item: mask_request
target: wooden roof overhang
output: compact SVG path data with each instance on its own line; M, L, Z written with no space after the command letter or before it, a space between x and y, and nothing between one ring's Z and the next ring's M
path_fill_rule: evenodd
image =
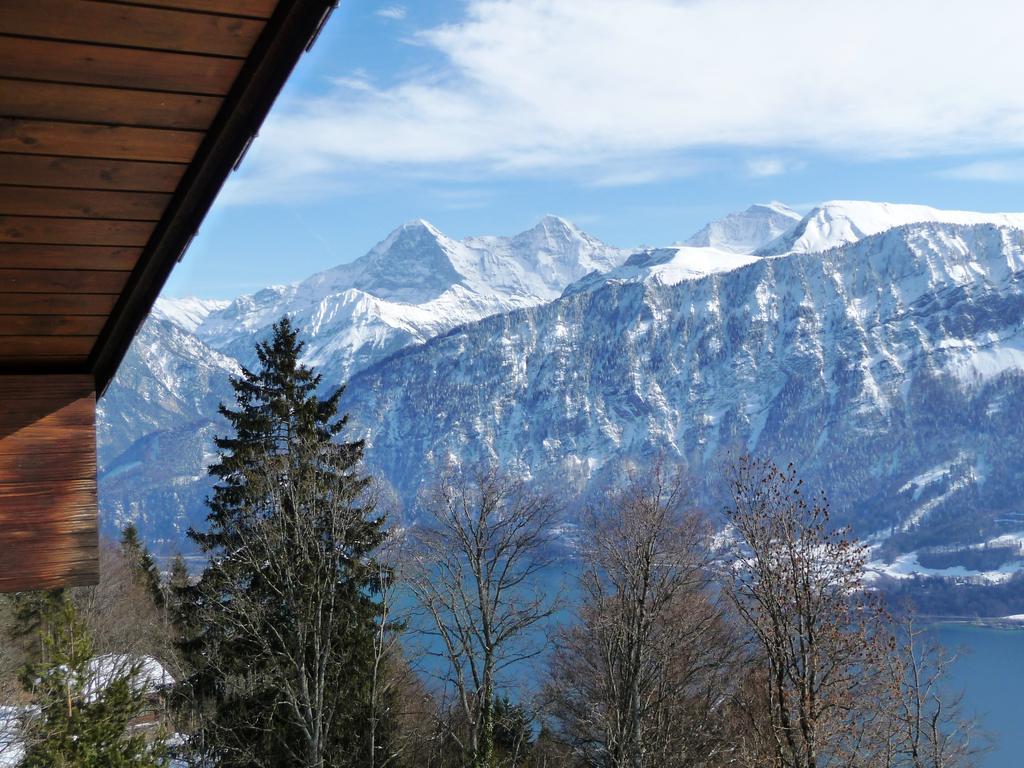
M0 0L0 592L96 582L97 575L97 510L94 412L96 397L107 386L172 269L191 240L228 174L244 153L301 53L310 45L337 0Z

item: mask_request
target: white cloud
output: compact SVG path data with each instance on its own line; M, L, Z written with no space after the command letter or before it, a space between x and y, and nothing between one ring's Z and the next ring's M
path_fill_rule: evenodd
M463 20L418 33L414 40L440 54L446 66L414 74L392 86L373 89L364 78L272 116L261 136L264 158L276 168L378 166L442 170L469 165L499 172L589 168L589 180L603 167L630 167L633 180L659 176L655 170L669 153L699 152L709 147L784 152L803 150L876 158L1001 150L1024 147L1024 58L1019 49L1019 31L1024 25L1024 5L1017 0L898 0L631 0L627 7L619 0L469 0ZM764 160L747 168L752 173L777 167Z
M782 175L786 170L786 165L784 161L778 158L767 157L754 159L747 161L747 167L748 175L756 178Z
M939 175L950 178L974 181L1003 182L1015 182L1024 181L1024 161L979 161L956 166L939 172Z
M376 14L381 17L393 20L402 20L406 18L407 14L407 9L402 6L394 5L396 6L390 6L377 10Z

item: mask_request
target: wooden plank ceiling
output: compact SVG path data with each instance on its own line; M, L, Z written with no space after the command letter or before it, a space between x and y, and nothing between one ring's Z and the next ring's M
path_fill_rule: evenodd
M97 575L97 509L94 416L96 398L113 376L136 331L229 174L262 122L296 61L324 22L335 0L0 0L0 591L94 583Z
M0 371L87 371L98 341L157 227L277 6L277 0L4 0L0 9Z

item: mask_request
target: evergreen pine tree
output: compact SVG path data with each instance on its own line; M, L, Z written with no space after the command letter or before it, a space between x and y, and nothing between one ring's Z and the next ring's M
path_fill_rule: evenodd
M184 557L179 553L174 556L171 562L166 582L163 587L164 601L172 625L178 625L183 619L183 612L185 608L183 602L191 585L190 577Z
M136 526L132 523L128 523L122 531L121 550L137 583L144 588L153 600L155 606L159 608L163 607L164 595L161 586L160 573L149 551L139 538Z
M238 408L220 407L235 434L217 439L221 460L209 469L218 480L209 504L208 530L188 533L210 559L197 584L183 589L186 599L180 625L185 635L180 647L195 670L186 685L204 726L195 740L209 758L224 766L261 765L339 766L364 764L368 692L374 623L380 607L374 596L381 568L371 558L383 539L382 522L367 499L369 479L359 474L363 442L335 442L347 419L336 417L341 390L322 400L317 395L321 377L299 363L298 332L285 317L274 326L272 339L257 345L258 367L232 380Z
M45 652L44 641L50 630L50 624L58 613L57 609L65 598L64 589L15 592L12 597L12 619L10 627L10 641L21 649L30 662L40 660Z
M48 604L52 609L41 622L44 658L27 669L22 682L34 696L38 711L29 717L26 729L26 751L21 768L154 768L166 765L160 740L148 744L144 735L130 728L129 723L142 712L145 691L138 681L140 667L136 664L104 657L94 658L92 641L85 625L67 595L51 596Z

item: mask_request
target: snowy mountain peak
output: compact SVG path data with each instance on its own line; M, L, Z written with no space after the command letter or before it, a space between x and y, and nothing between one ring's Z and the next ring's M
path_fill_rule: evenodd
M193 332L211 313L225 309L231 302L226 300L204 299L193 297L183 298L158 298L153 308L152 313L155 317L166 320L189 332Z
M733 270L759 260L754 256L706 247L674 246L676 247L646 249L632 254L621 266L606 272L592 272L566 288L564 296L596 290L608 284L645 283L651 282L663 285L675 285L683 281L697 279L711 274Z
M416 304L436 298L464 278L453 262L460 245L446 236L430 223L421 218L406 223L396 229L363 256L348 264L344 264L314 275L302 283L299 288L300 294L319 299L327 295L340 293L354 288L382 299L398 302Z
M801 253L818 252L848 244L895 227L916 223L930 222L968 225L989 223L1020 228L1024 226L1024 214L982 213L937 209L929 206L878 202L837 200L824 203L814 208L792 229L756 252L763 256L779 255L790 252Z
M753 204L743 211L731 213L720 219L711 222L685 241L684 245L700 247L709 247L732 253L749 254L768 244L790 229L800 221L800 215L780 202Z

